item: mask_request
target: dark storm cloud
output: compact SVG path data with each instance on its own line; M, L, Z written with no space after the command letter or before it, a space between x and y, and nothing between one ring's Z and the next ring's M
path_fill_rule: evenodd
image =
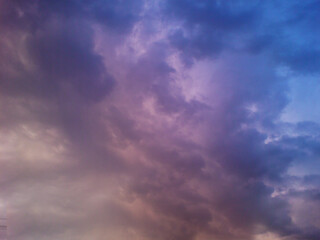
M133 1L127 2L116 0L112 0L104 1L100 0L94 1L87 0L81 1L71 0L67 1L59 0L57 1L40 1L39 4L40 8L45 12L43 14L61 15L67 18L80 17L84 17L94 21L96 21L109 28L121 33L130 31L130 30L133 25L139 18L139 13L141 9L142 5L142 1Z
M1 187L1 199L8 201L12 207L27 210L12 213L13 223L10 228L17 239L49 239L60 234L65 234L66 228L81 228L86 225L82 217L62 216L58 212L62 210L71 197L59 186L59 182L50 180L59 178L65 184L71 183L70 180L84 174L84 169L116 169L115 156L102 146L108 137L101 120L103 115L95 110L95 106L111 93L114 87L115 81L104 65L103 58L94 51L94 30L91 22L96 22L94 12L100 10L98 24L107 29L114 28L121 34L129 31L136 19L136 9L121 9L118 0L104 6L105 10L98 6L87 9L78 1L1 1L0 13L1 35L0 85L1 91L1 129L3 134L12 133L17 136L15 153L2 154ZM22 154L25 150L39 153L32 156L31 162ZM57 155L59 147L66 148L68 155ZM15 205L17 199L11 195L20 192L24 197ZM51 205L57 214L45 210L44 205ZM42 155L41 150L53 153L53 163L47 154ZM25 135L24 124L28 132L31 123L30 137ZM79 238L76 233L74 236L65 236L69 239ZM39 197L31 200L32 191ZM70 189L74 189L78 183L74 181ZM59 136L57 140L49 140L52 136ZM33 208L38 208L41 214L36 214ZM19 190L20 188L29 189L29 193ZM82 203L70 205L78 208ZM45 185L53 186L50 191ZM43 139L38 141L39 133ZM90 4L102 4L90 1ZM112 21L120 25L115 27ZM74 165L74 159L80 165ZM54 162L62 162L56 166ZM47 192L43 196L40 192ZM102 19L105 13L106 18Z
M173 0L174 1L166 1L165 11L168 15L182 24L183 28L172 33L170 40L177 48L192 57L200 57L213 56L219 54L224 48L234 48L233 43L239 41L241 36L251 31L257 27L257 22L260 20L258 4L253 1L251 1L247 6L239 1L229 2L221 1L205 1L201 2L193 1L186 1L182 2Z
M19 2L15 5L7 2L4 6L10 9L14 13L3 16L8 21L14 25L11 30L7 29L9 37L4 37L3 41L14 41L16 37L23 49L27 54L27 61L36 67L35 71L31 72L25 69L20 59L12 59L12 64L11 68L15 68L22 73L21 79L10 79L10 76L3 76L2 84L11 92L23 85L27 88L23 91L34 91L33 94L52 95L57 95L62 84L69 84L85 98L89 100L99 100L109 92L114 82L112 78L103 65L102 58L93 51L93 31L92 27L88 22L90 17L83 19L77 10L79 6L71 1L67 4L63 4L63 9L68 11L67 13L59 11L59 6L63 3L42 1L39 5L31 3L24 8L19 9L25 5ZM30 33L24 24L25 21L34 27ZM123 22L130 22L134 20L130 18L130 21L125 19ZM14 58L14 56L7 56L6 61L10 58ZM21 35L25 35L22 41Z
M281 84L281 79L268 73L271 66L266 68L260 63L241 62L241 69L246 69L231 78L232 83L222 83L221 89L227 89L229 94L233 94L229 101L223 103L223 109L229 112L215 112L222 116L223 122L212 117L212 145L208 145L212 161L218 161L226 175L236 176L239 185L245 184L249 181L258 181L262 179L270 181L282 182L286 171L293 161L299 158L308 157L305 151L314 144L318 146L318 140L309 141L305 139L295 140L291 136L279 142L265 144L266 136L252 129L241 129L242 124L248 124L257 121L268 129L274 128L273 121L277 118L287 102L285 94L286 88L286 83ZM305 42L317 40L313 38L304 40L298 54L295 49L299 47L294 35L299 34L303 27L296 22L290 21L293 14L301 15L310 6L307 2L301 9L296 6L301 4L295 2L294 8L284 8L286 21L277 16L268 23L263 15L265 10L269 11L268 6L262 3L255 2L248 8L245 4L243 9L236 4L221 2L204 2L200 3L193 1L180 2L174 1L167 1L165 11L182 26L171 35L170 40L174 47L180 50L182 56L199 58L208 57L217 57L217 54L230 50L245 50L255 54L266 51L266 55L271 54L279 63L283 63L295 70L302 73L312 73L317 72L317 52L315 44L309 48ZM221 210L231 221L235 221L235 225L241 228L242 218L246 219L247 227L252 227L259 222L282 235L304 235L290 219L289 204L285 199L271 198L272 188L268 191L262 191L267 188L262 182L246 200L238 200L229 193L222 193L232 200L226 206L239 205L230 215ZM245 106L251 102L256 103L258 107L258 111L253 118L248 116ZM247 202L257 203L261 200L268 201L261 204L249 204L253 213L257 213L257 217L247 215L248 211L242 212L246 207ZM252 74L252 66L261 68L256 72L267 73L268 78ZM278 32L289 27L289 34L287 38ZM267 32L270 23L276 28L272 32ZM306 17L303 24L310 25L310 18ZM230 72L235 72L236 68L230 67ZM272 216L271 212L277 212L281 214ZM246 190L241 188L240 193L245 194ZM253 39L251 45L246 45L250 40ZM229 64L239 64L239 62L229 62ZM240 42L233 41L233 38L239 39ZM288 47L281 48L282 44ZM274 6L279 2L273 2ZM275 42L275 38L281 38ZM229 187L234 188L235 184ZM264 112L259 113L260 109ZM258 35L257 39L254 35ZM250 71L251 75L247 75ZM288 141L292 143L288 145Z
M29 116L29 121L34 117L43 124L62 129L64 134L69 138L76 149L83 149L84 153L78 154L85 159L92 158L98 163L102 164L111 158L107 152L91 143L98 140L95 134L101 123L99 113L94 116L94 105L105 98L112 91L115 82L103 63L103 58L94 51L93 28L89 22L91 17L79 10L85 10L78 3L71 1L67 3L56 1L27 2L22 1L10 2L5 1L3 14L5 19L12 24L3 30L2 43L1 86L4 97L20 99L19 107L33 112L33 116ZM7 116L14 115L15 108L13 109L5 105L4 110ZM32 100L36 103L39 101L48 107L39 109L33 105ZM12 119L23 123L27 116ZM10 120L2 119L10 125ZM6 13L7 8L10 12Z
M294 70L303 73L316 73L319 69L318 63L319 53L318 45L320 40L317 34L308 34L311 32L318 33L319 31L315 23L319 18L317 12L320 6L317 1L293 1L287 5L277 0L265 2L261 1L204 1L200 3L197 1L167 1L164 8L166 13L182 27L173 31L169 39L174 46L181 50L185 57L192 57L199 58L215 56L225 50L248 51L252 53L257 53L263 51L269 52L273 57L277 61L288 66Z
M46 103L49 109L35 110L35 114L46 123L61 127L76 145L86 146L93 141L92 134L101 125L90 122L99 122L100 116L92 116L94 111L88 109L105 98L113 89L115 81L104 65L102 57L94 51L94 30L91 22L99 23L102 28L114 29L121 34L129 31L135 21L141 4L137 2L123 6L120 1L110 1L106 2L96 1L85 2L75 1L3 1L1 16L3 24L1 70L1 86L3 96L32 99ZM98 157L100 150L87 148L88 152L94 153L96 159L105 157ZM34 107L32 105L22 101L22 107L29 109ZM5 108L8 115L13 112L9 108Z
M27 40L29 47L30 55L39 70L40 79L41 83L45 82L43 87L48 87L48 92L58 90L60 84L69 84L85 98L96 101L101 100L111 89L113 84L113 80L104 67L101 57L94 53L93 54L92 30L79 20L72 22L60 22L56 23L53 19L53 23L50 23L38 31L31 37Z
M14 235L18 239L106 239L162 239L182 240L205 239L242 240L255 239L262 234L273 233L288 239L319 239L319 214L302 215L319 208L318 173L290 176L288 169L301 161L314 165L319 157L319 126L311 122L281 125L280 115L288 102L288 80L276 72L277 68L283 64L301 73L317 73L317 54L315 33L304 37L303 33L316 29L313 21L317 19L318 4L312 0L302 3L295 1L287 5L278 1L166 1L161 3L136 1L1 1L0 16L2 29L0 53L1 126L5 151L0 148L5 171L1 172L1 193L7 201L11 201ZM187 92L194 86L199 87L199 92ZM195 81L196 85L189 85L189 78ZM162 24L167 24L168 28L162 31ZM187 75L194 69L196 76ZM206 66L197 70L197 64Z
M195 57L199 57L214 56L220 53L224 49L230 47L233 38L253 27L256 21L257 16L255 16L256 12L253 10L248 10L238 11L232 8L232 3L226 2L205 1L200 3L193 1L187 1L183 2L177 1L168 1L168 12L172 17L182 21L183 26L185 26L184 30L178 30L171 35L170 40L174 46L181 50L186 54Z

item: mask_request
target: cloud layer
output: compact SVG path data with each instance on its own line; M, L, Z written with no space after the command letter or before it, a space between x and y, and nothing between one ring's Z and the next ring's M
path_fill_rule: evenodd
M138 240L251 240L315 240L320 238L320 134L320 122L313 106L318 100L320 58L318 21L320 5L317 1L221 1L171 0L159 1L139 0L126 2L118 0L71 1L16 1L0 0L0 215L7 217L9 239L26 240L86 240L91 239Z

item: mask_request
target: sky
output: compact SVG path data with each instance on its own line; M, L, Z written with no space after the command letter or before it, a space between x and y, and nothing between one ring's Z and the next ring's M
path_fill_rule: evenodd
M0 0L0 218L6 218L8 240L249 240L320 240L320 27L320 2L316 0L126 0Z

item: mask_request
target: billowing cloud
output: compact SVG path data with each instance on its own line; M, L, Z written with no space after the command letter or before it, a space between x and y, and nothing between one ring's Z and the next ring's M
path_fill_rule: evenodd
M309 118L313 100L317 100L319 37L317 26L319 4L315 1L240 1L139 1L18 1L1 0L0 5L0 186L0 216L7 216L8 238L20 240L154 239L161 240L203 240L207 239L236 240L288 239L293 240L320 239L319 196L320 192L319 133L320 123L315 114ZM311 79L312 86L302 84ZM310 96L303 94L312 89Z

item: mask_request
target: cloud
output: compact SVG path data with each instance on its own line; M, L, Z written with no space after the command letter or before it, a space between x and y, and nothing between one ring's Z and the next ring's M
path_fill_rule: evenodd
M318 73L317 60L319 50L317 46L319 38L309 32L318 31L313 23L317 20L316 10L320 6L314 1L307 1L303 3L299 1L293 1L288 4L284 4L279 1L260 2L258 1L249 1L245 3L243 1L225 2L219 1L199 3L195 1L186 1L182 3L178 1L173 0L165 2L165 14L167 14L179 25L172 32L170 39L171 43L181 51L186 58L200 58L216 56L225 51L248 51L252 53L267 52L279 63L289 67L294 71L300 72L304 74L309 73ZM306 16L306 12L311 13Z
M159 239L201 240L214 238L223 240L244 239L262 239L267 236L298 240L319 238L319 217L315 209L319 209L319 164L319 148L318 123L312 122L286 123L281 117L290 100L290 76L317 75L317 49L318 36L314 35L317 5L314 1L284 3L279 1L236 1L232 2L164 1L95 1L1 1L0 14L1 35L0 40L0 124L0 204L6 204L10 237L17 239Z

